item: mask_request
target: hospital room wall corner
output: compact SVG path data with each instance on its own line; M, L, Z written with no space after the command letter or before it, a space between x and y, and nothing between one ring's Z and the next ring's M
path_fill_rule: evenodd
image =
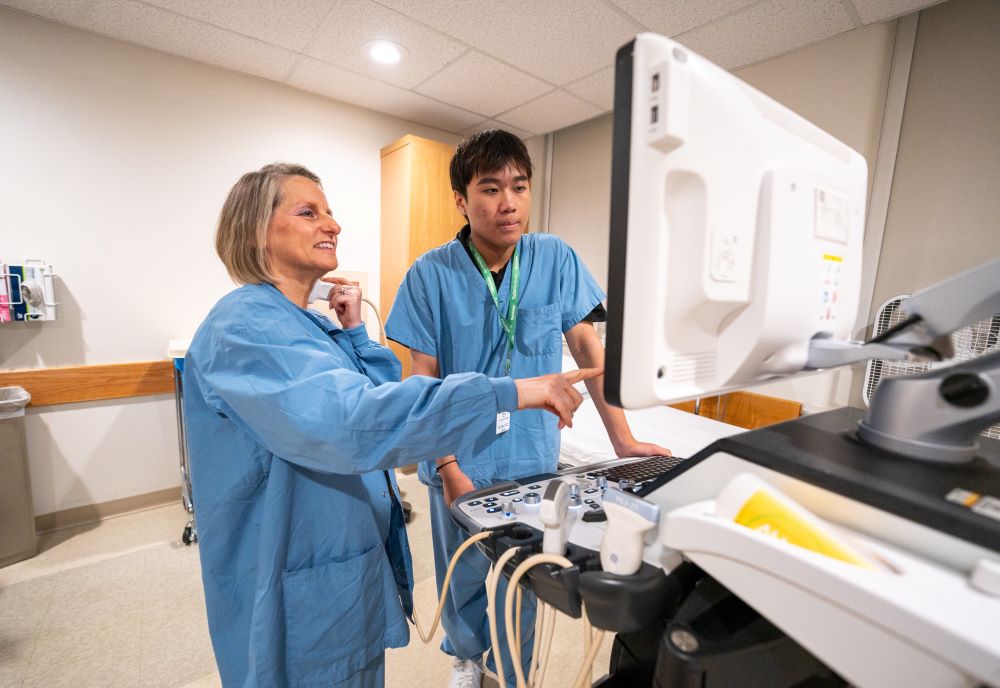
M168 340L190 337L216 300L234 287L213 249L213 232L223 198L241 174L276 160L301 162L319 174L343 230L339 254L343 267L368 274L374 292L379 280L380 148L408 133L454 146L460 136L314 95L273 82L198 63L0 8L0 71L4 76L4 107L0 108L0 127L8 133L0 177L0 198L6 210L3 230L3 261L42 256L55 267L59 320L45 323L20 323L0 334L0 371L165 362ZM180 483L174 402L169 393L129 398L90 400L27 408L25 428L35 516L48 515L176 490Z

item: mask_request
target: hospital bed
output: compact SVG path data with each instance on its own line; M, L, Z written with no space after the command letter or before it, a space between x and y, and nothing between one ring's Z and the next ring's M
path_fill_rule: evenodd
M675 456L689 457L716 440L744 431L741 428L665 406L639 410L626 410L625 414L634 436L641 441L654 443L670 449ZM572 428L567 427L562 430L559 460L560 468L581 467L611 460L617 458L595 405L589 396L583 382L576 385L586 398L575 414ZM563 357L562 372L568 372L578 368L573 358L566 353Z

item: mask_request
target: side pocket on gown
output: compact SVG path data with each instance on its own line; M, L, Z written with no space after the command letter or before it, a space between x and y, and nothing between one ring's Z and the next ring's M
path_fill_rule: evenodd
M385 603L383 573L384 547L380 544L361 554L344 560L329 562L310 568L283 573L283 586L286 635L285 670L290 688L305 684L314 685L318 681L335 683L343 680L368 664L375 656L383 651L383 635L385 631Z

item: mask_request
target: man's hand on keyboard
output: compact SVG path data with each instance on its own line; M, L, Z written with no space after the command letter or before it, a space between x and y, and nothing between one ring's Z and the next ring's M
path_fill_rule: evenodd
M620 458L658 456L672 456L672 452L668 449L652 443L641 442L633 440L632 441L615 447L616 454Z

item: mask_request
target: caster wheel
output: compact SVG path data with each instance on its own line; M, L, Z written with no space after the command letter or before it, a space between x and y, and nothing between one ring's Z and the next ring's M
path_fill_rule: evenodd
M189 525L184 528L182 535L182 542L188 546L197 541L197 536L194 534L192 525Z

